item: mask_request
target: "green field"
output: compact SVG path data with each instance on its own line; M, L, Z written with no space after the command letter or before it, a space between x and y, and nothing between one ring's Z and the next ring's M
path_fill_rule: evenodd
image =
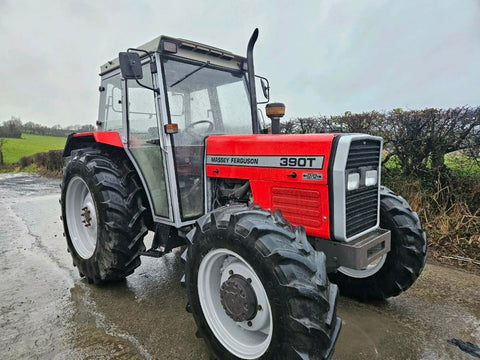
M28 156L41 152L45 152L51 150L59 150L63 149L66 141L66 137L57 137L45 136L26 134L22 134L22 139L17 139L7 138L2 150L5 164L17 163L21 157Z

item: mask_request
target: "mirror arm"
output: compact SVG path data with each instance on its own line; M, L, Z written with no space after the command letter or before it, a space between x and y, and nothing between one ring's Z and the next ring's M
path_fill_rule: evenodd
M145 50L133 48L129 48L128 47L127 52L137 51L135 52L141 52L147 54L148 57L149 55L150 60L150 64L154 64L155 63L155 59L152 52L149 52ZM159 89L147 86L148 85L141 84L137 78L135 78L136 83L140 86L147 89L154 91L155 93L159 95L160 93ZM151 65L151 69L153 73L153 69L154 70ZM156 71L156 64L155 66L155 73Z
M152 52L148 52L148 51L141 49L133 48L129 48L128 47L127 52L133 52L133 51L137 52L141 52L147 54L152 62L154 62L154 57Z
M147 89L154 91L155 93L159 95L160 93L159 89L157 88L150 87L146 85L140 83L138 79L135 79L136 83L140 86Z

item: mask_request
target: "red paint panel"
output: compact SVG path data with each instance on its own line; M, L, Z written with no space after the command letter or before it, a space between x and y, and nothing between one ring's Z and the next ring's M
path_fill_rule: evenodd
M322 185L298 183L283 183L271 181L258 181L252 180L250 181L254 202L263 208L273 210L280 209L285 218L294 225L303 225L308 235L314 236L326 239L330 239L328 188L326 184ZM289 194L281 199L277 197L281 194Z
M271 188L271 204L273 209L281 209L284 216L289 218L290 222L302 222L303 225L317 228L321 227L321 207L320 194L318 190L298 189L294 189L276 186Z
M211 136L207 139L206 155L255 156L324 156L323 168L319 171L306 168L298 168L278 167L272 168L248 166L238 166L234 164L222 165L206 165L206 176L211 177L249 179L251 186L254 202L258 204L263 208L273 210L280 209L287 220L296 225L303 225L309 235L330 239L327 175L328 165L334 134L278 135L266 135L233 135ZM323 180L311 180L303 179L303 173L310 173L321 174ZM294 171L296 177L291 176Z
M105 131L103 132L93 132L77 133L73 134L73 137L81 137L92 136L95 140L96 142L110 145L123 148L123 144L117 131Z
M209 136L207 140L207 154L212 155L308 155L312 155L330 153L331 144L336 134L278 134L274 135L268 134L260 134L256 135L231 135Z

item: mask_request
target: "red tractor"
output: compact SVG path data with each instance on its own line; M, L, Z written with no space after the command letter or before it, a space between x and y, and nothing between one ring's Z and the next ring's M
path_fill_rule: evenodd
M269 98L268 80L254 75L253 47L258 35L257 29L249 41L246 58L227 51L187 40L161 36L140 47L119 53L119 57L101 66L100 103L96 132L71 134L63 151L68 163L64 170L61 200L63 221L68 248L82 277L95 284L123 279L139 267L141 256L159 257L177 247L184 246L185 275L183 279L188 295L187 310L193 314L199 333L205 340L215 359L330 359L342 323L336 314L337 292L365 301L384 299L397 295L411 286L423 270L426 257L426 238L418 217L405 200L380 185L382 138L362 134L323 134L293 135L279 134L279 121L285 112L282 104L267 104L266 113L271 119L270 130L259 117L256 86ZM154 232L152 247L147 250L142 239L150 231Z

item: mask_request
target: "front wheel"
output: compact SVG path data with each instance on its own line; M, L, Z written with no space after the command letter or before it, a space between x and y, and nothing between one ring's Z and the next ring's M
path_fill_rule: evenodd
M333 353L334 347L342 322L336 315L337 286L329 284L325 269L325 257L323 253L315 252L308 242L303 228L292 228L279 213L272 214L267 211L239 206L230 206L218 209L200 219L189 237L192 241L187 253L186 274L186 286L190 307L198 328L198 334L203 337L210 349L214 358L221 359L329 359Z
M380 227L391 231L391 249L389 253L377 259L364 269L358 270L342 267L338 269L336 273L329 274L330 280L339 286L341 294L363 301L383 300L397 295L411 287L422 271L426 261L426 251L427 247L426 236L423 230L418 216L403 198L394 194L391 190L385 187L380 188Z

